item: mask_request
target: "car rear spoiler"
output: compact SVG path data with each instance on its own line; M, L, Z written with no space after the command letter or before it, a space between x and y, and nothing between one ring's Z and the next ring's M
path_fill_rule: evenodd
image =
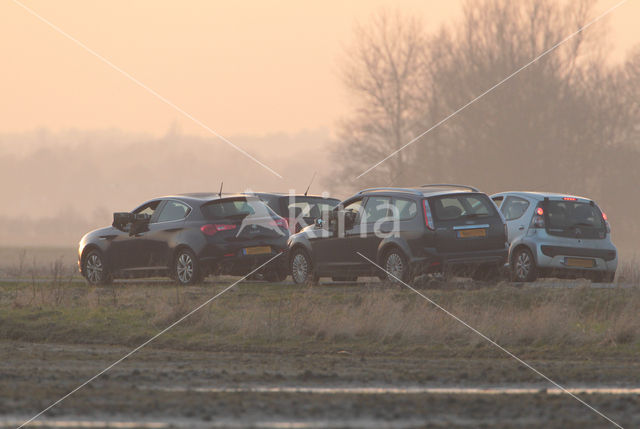
M466 185L452 184L425 184L420 186L424 188L427 187L444 187L461 188L470 190L474 192L481 192L477 188L470 186Z

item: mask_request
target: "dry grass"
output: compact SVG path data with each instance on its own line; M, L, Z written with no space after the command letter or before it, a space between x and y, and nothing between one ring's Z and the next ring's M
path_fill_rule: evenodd
M364 352L397 353L415 352L431 354L464 355L498 353L481 338L409 290L371 285L320 286L311 288L254 283L240 285L159 339L158 346L175 348L321 351L339 349ZM640 319L636 316L640 303L640 288L591 289L586 281L584 285L571 289L521 288L504 284L471 290L456 288L424 291L429 297L502 345L529 355L543 354L595 356L614 353L633 355L640 351ZM169 284L120 284L107 288L94 288L64 281L62 276L56 282L7 284L0 287L0 339L73 343L97 343L137 345L215 294L223 286L208 285L183 289Z

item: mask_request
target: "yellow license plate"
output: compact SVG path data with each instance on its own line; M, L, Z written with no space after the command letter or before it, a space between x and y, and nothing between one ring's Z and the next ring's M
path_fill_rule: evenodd
M259 246L255 247L252 247L243 249L243 251L244 255L255 255L260 254L271 253L271 247L269 246Z
M458 237L463 238L485 237L486 235L486 230L482 228L478 228L474 229L470 229L462 230L458 231Z
M595 261L591 259L575 258L566 258L565 264L568 266L586 268L593 268L595 265Z

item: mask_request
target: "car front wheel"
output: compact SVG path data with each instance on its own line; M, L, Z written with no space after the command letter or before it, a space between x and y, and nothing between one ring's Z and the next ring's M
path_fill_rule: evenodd
M513 257L511 267L512 280L516 282L532 282L536 280L537 276L537 271L534 258L530 250L525 248L518 249Z
M97 250L92 250L84 259L83 273L88 283L92 285L101 285L108 284L113 280L106 266L102 253Z
M295 284L317 283L318 278L313 271L311 258L305 250L301 249L297 249L293 251L290 260L290 269L292 278Z
M174 263L172 276L180 285L192 285L200 281L201 274L199 265L194 253L190 250L186 249L182 249L177 254Z

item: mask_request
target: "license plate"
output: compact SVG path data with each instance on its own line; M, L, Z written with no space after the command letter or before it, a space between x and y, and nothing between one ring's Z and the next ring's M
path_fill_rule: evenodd
M595 262L593 259L573 258L567 258L566 257L565 262L567 266L575 267L588 268L592 268L595 266Z
M243 254L246 255L253 255L271 253L271 247L269 246L259 246L255 247L243 248Z
M486 230L482 228L476 228L472 229L458 230L458 237L461 238L467 238L486 237Z

